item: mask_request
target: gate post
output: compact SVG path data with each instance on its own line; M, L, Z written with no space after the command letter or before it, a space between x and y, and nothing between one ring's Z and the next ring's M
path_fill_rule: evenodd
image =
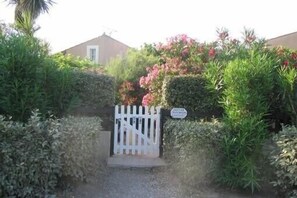
M165 121L165 115L164 111L166 111L162 108L161 107L160 114L161 114L160 117L160 147L159 149L160 153L160 157L163 157L163 137L164 139L163 130L163 125Z
M160 121L160 157L163 157L164 147L164 133L163 126L168 118L169 115L170 117L170 111L168 109L162 108L161 109L160 114L161 112Z
M110 146L110 156L113 156L114 154L113 147L114 149L114 136L115 130L114 132L114 127L116 123L115 116L115 106L113 106L111 107L113 114L112 112L113 117L112 115L112 121L110 121L114 124L111 126L113 126L111 131Z

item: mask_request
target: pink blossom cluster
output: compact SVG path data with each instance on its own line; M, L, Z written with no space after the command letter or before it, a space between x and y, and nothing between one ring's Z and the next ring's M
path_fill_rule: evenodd
M154 98L152 94L151 93L147 93L146 96L145 94L142 100L142 104L143 106L147 106L151 104L153 102L153 98Z
M142 76L139 81L140 86L143 88L145 88L149 86L153 81L155 79L159 76L160 70L159 66L160 65L156 64L152 67L147 67L146 69L148 73L147 76Z
M167 39L167 43L165 44L159 43L156 48L158 49L156 50L163 50L167 51L174 50L177 46L175 45L190 46L195 43L195 40L189 37L185 34L181 34L174 37Z
M175 75L196 74L201 72L204 63L210 58L214 58L216 54L215 48L211 46L207 46L204 44L200 44L183 33L167 40L167 44L160 44L155 47L159 53L161 58L164 63L162 64L156 64L153 66L147 68L147 75L140 78L139 83L141 87L147 89L148 93L142 100L143 105L155 105L160 103L161 97L161 93L164 77L170 75Z

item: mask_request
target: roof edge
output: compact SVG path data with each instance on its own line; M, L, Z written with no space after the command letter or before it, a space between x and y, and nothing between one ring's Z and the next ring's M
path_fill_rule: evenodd
M83 42L80 42L80 43L65 49L58 52L56 53L61 53L62 51L62 53L68 50L78 46L84 43L88 42L97 38L99 38L105 36L111 39L124 45L128 47L128 48L132 48L126 44L111 37L105 34L105 31L101 36L95 37L91 39L89 39Z
M282 35L268 39L267 38L267 42L273 40L277 39L288 36L293 34L297 34L297 31L293 32Z

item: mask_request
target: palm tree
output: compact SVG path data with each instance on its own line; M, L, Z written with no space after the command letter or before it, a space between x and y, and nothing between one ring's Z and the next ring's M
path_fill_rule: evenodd
M35 20L33 20L31 14L28 12L23 12L22 15L22 17L15 21L14 25L17 30L18 28L18 30L26 35L33 37L35 32L39 30L41 28L35 24Z
M5 0L8 1L10 5L11 4L16 5L15 10L15 27L19 30L27 35L31 36L40 28L35 26L35 21L40 14L43 13L48 13L50 7L54 4L54 0Z
M11 4L16 5L15 12L15 21L22 20L24 11L25 12L29 12L31 16L32 20L34 20L42 13L48 13L50 6L51 6L55 3L54 2L53 0L5 0L8 1L10 5Z

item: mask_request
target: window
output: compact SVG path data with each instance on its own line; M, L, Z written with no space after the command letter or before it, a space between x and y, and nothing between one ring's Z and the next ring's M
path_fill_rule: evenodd
M89 59L90 60L93 62L97 64L99 63L99 46L95 46L96 45L92 46L87 46L87 56Z

